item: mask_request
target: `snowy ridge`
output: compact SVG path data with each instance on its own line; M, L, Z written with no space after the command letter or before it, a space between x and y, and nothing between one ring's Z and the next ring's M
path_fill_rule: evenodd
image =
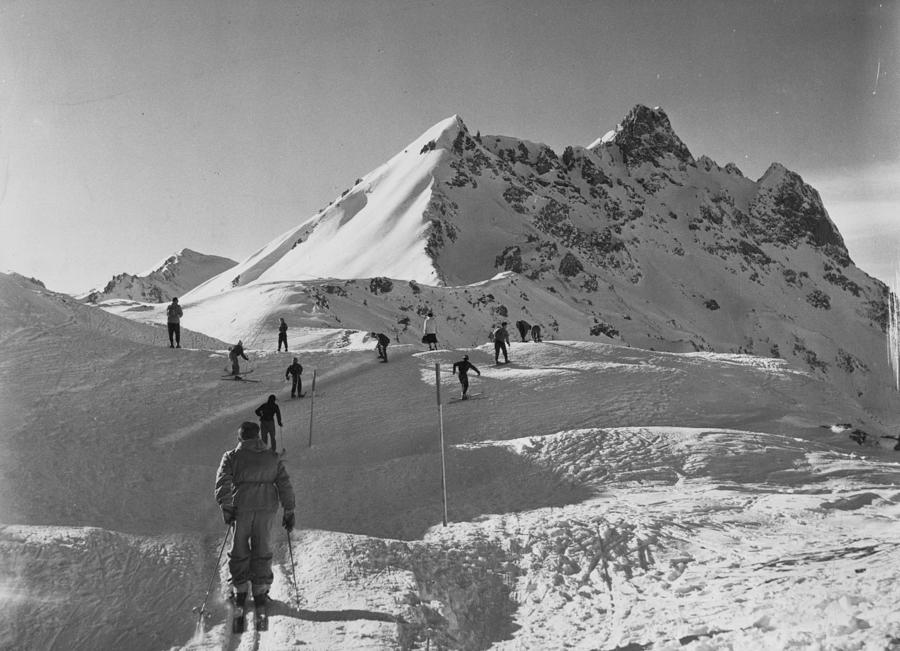
M104 301L120 299L157 303L169 302L172 298L178 297L209 279L236 265L235 261L222 257L203 254L188 249L184 249L165 259L147 271L136 275L125 273L117 275L101 290L96 289L76 297L80 300L91 303L100 303Z

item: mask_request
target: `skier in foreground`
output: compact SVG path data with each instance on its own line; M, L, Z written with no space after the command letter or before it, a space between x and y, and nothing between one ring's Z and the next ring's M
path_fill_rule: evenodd
M279 457L267 448L259 438L259 426L251 422L243 422L238 430L239 443L236 448L223 454L217 473L215 485L215 499L222 510L224 521L235 528L229 555L229 567L233 589L231 599L235 610L232 631L238 633L243 632L243 611L249 583L256 611L256 630L265 630L267 626L266 604L273 577L271 566L273 554L271 542L272 530L280 503L284 510L282 525L289 533L295 525L295 496L289 477Z
M278 427L283 427L280 409L276 403L277 399L275 395L271 393L268 397L267 402L259 406L254 412L260 420L261 438L263 444L267 444L270 436L271 440L271 450L277 453L276 440L275 421L277 417Z
M176 296L166 308L167 314L167 323L168 335L170 343L170 348L181 348L180 343L180 319L183 315L183 311L181 307L178 303L178 299Z
M453 373L457 374L462 388L461 400L467 400L468 398L467 394L469 386L468 376L467 374L469 370L474 370L480 377L481 373L469 360L468 355L464 355L462 360L453 364L452 371Z
M297 357L294 357L291 365L286 369L285 380L292 379L291 398L296 396L302 398L305 394L302 393L302 381L301 376L303 371L303 367L299 362Z

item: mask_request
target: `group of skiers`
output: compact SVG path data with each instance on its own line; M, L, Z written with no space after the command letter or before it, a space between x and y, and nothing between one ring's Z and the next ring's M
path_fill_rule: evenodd
M282 416L275 394L254 410L260 424L247 421L239 425L237 446L223 455L216 474L214 495L225 522L233 531L232 544L228 554L232 588L230 599L236 613L240 614L240 628L235 617L234 631L242 631L243 613L248 594L252 595L258 618L265 610L273 578L272 567L273 550L271 542L275 519L279 506L284 510L281 524L289 533L295 526L295 496L289 477L277 449L275 424L283 428ZM503 354L504 364L509 362L509 332L505 321L490 333L489 340L494 343L495 364ZM462 388L462 400L469 399L469 371L481 376L480 370L465 356L451 367ZM176 297L167 308L168 331L171 347L180 347L180 320L183 314ZM285 380L291 380L291 398L304 396L301 378L303 367L295 356L285 372ZM438 350L438 331L434 312L428 312L423 327L422 341L431 350ZM229 351L232 376L240 377L239 359L249 360L240 339ZM541 341L540 328L519 320L516 325L522 341L530 334L534 342ZM389 337L382 333L372 332L380 361L386 363ZM288 351L287 336L288 327L283 318L279 322L277 352Z
M240 633L243 629L243 613L248 593L252 594L258 626L264 625L268 593L273 580L272 565L273 552L271 542L276 514L280 505L284 511L281 524L289 533L295 525L295 497L289 476L277 451L276 426L283 427L282 415L275 394L270 394L266 402L254 410L260 424L246 421L238 427L238 446L223 455L216 474L215 498L222 511L224 522L233 528L232 544L229 553L229 568L232 586L230 601L234 609L233 630ZM291 380L291 398L304 396L301 379L303 367L296 356L285 372L285 380ZM229 351L232 376L240 378L240 359L249 360L240 339ZM281 317L278 329L278 351L288 351L286 321Z
M501 353L505 363L509 363L509 351L510 341L507 327L508 323L504 321L501 325L490 332L488 338L494 344L495 364L500 364ZM480 371L471 363L467 355L460 361L453 364L453 373L458 376L462 389L462 399L468 399L468 370L474 370L480 377ZM433 312L429 311L424 321L422 343L427 344L429 350L438 350L437 329L437 323ZM523 343L526 341L529 334L534 342L542 342L540 325L532 325L521 319L515 323ZM387 348L390 343L390 338L383 333L371 332L371 336L376 340L376 353L382 363L387 363Z

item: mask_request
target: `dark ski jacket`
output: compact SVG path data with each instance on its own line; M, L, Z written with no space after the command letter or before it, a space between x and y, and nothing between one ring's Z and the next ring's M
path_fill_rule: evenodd
M278 426L282 426L281 412L278 406L275 402L266 402L259 406L255 411L255 413L261 421L273 421L277 418Z
M183 310L179 304L172 302L167 307L167 323L180 323L180 319L183 315Z
M231 348L229 355L232 360L237 358L239 356L244 359L249 361L249 359L245 354L244 349L242 345L238 344Z
M280 334L285 334L287 331L288 327L286 323L282 320L279 326L278 330Z
M480 375L480 371L476 368L474 364L467 360L462 360L453 364L452 371L457 374L461 377L466 376L469 370L473 370Z
M286 370L285 379L289 379L290 375L291 376L297 377L302 374L303 370L303 366L299 363L292 363Z
M240 441L235 449L227 452L223 456L217 472L215 487L215 498L220 507L233 507L238 514L250 511L277 511L279 504L288 512L295 509L295 496L289 477L279 456L258 438Z
M384 347L386 347L390 344L390 340L387 336L382 333L378 333L377 336L378 344Z

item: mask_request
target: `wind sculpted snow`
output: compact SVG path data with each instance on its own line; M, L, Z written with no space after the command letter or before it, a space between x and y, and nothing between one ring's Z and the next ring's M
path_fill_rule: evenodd
M94 321L81 316L88 307L4 275L0 370L4 424L0 455L0 592L6 599L0 622L9 649L521 649L886 649L900 644L895 608L899 598L900 460L893 446L900 418L876 418L820 377L777 359L714 353L669 353L573 339L512 344L510 365L494 366L492 348L481 342L430 352L420 345L391 344L388 364L378 364L366 332L307 326L302 339L316 344L279 354L270 346L250 348L248 366L259 384L220 381L227 359L221 342L174 351L149 337L160 330L98 311ZM298 531L277 535L270 631L231 636L225 604L227 567L216 563L226 530L212 496L214 473L223 452L235 444L235 430L271 392L277 395L285 420L278 437L298 496ZM434 364L440 364L450 524L441 527L440 447ZM460 391L449 367L466 353L481 371L470 378L477 400L449 403ZM295 354L303 364L306 398L291 400L283 372ZM200 605L211 578L210 618L199 628L192 607ZM312 370L317 373L313 431L310 427Z

